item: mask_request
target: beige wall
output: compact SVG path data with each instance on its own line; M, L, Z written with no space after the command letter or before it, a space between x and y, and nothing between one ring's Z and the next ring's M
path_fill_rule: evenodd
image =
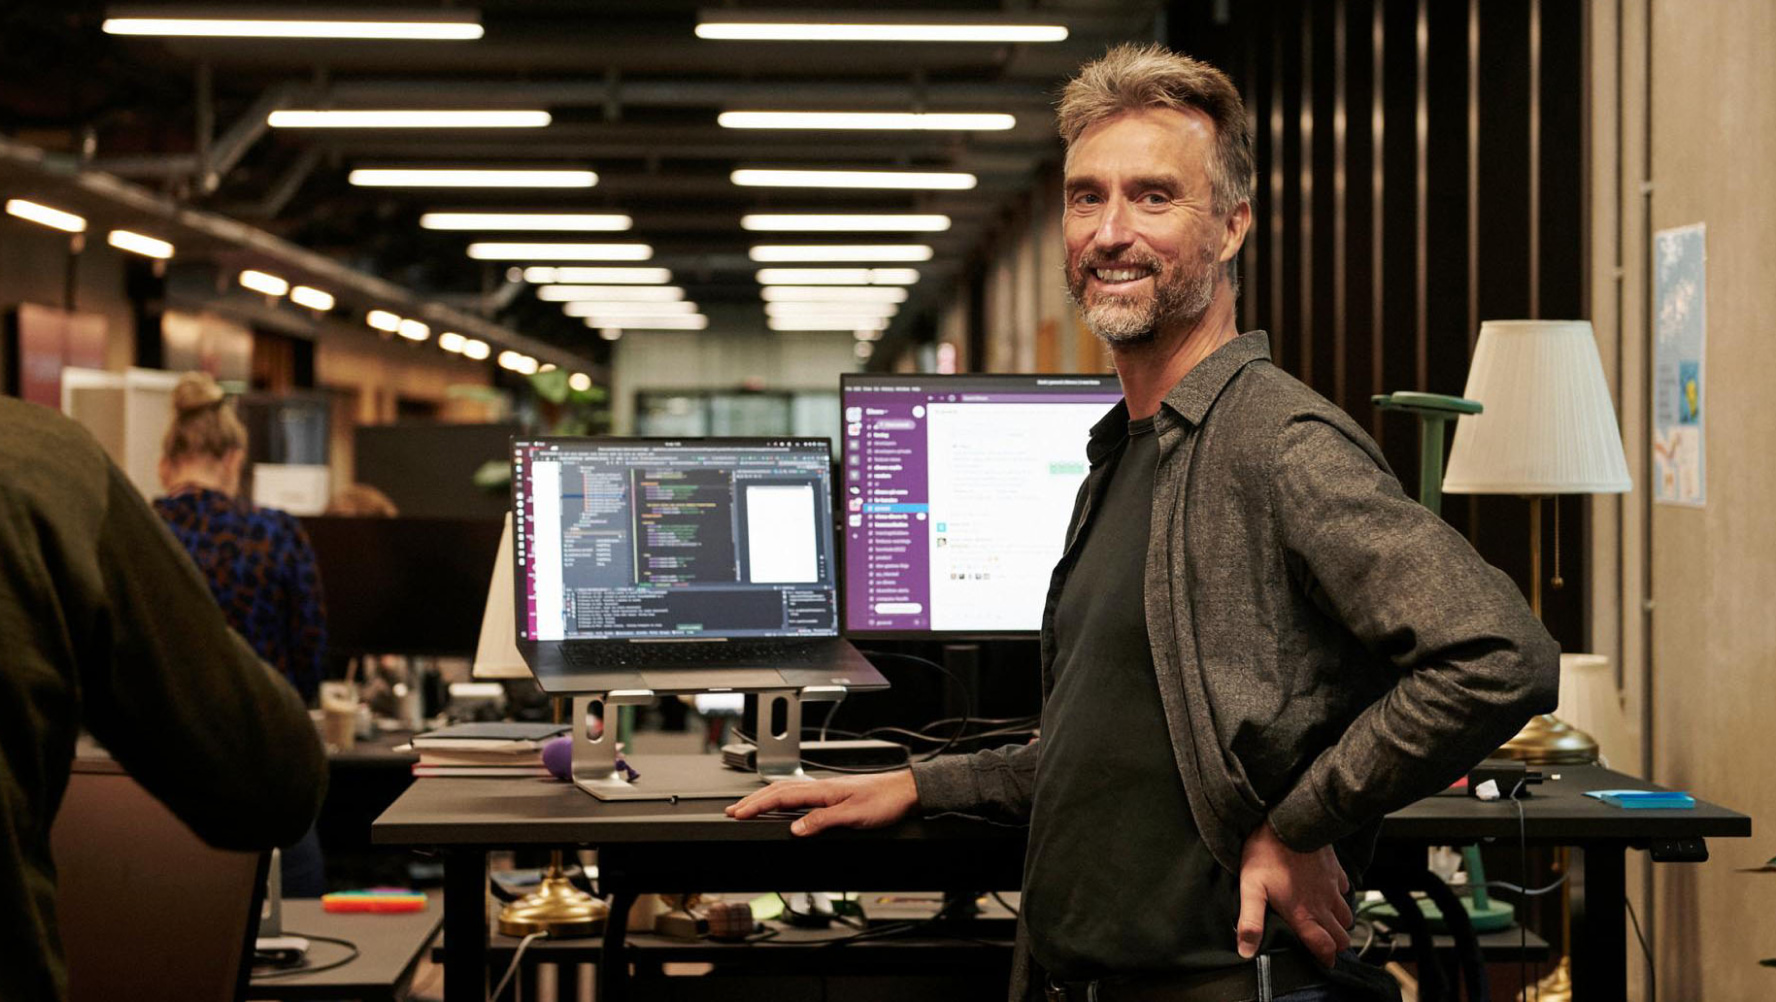
M1665 3L1625 0L1619 26L1614 3L1592 3L1592 314L1618 394L1637 491L1625 498L1594 501L1593 567L1599 583L1592 601L1594 648L1619 657L1627 671L1622 700L1630 737L1623 753L1636 766L1649 748L1639 717L1650 698L1651 778L1752 815L1754 838L1712 840L1709 864L1655 867L1654 934L1660 998L1738 1000L1776 997L1776 979L1756 961L1776 953L1776 882L1734 872L1766 861L1776 850L1767 835L1776 818L1776 618L1770 611L1776 588L1776 465L1767 456L1776 428L1769 388L1776 379L1776 351L1769 328L1776 309L1776 205L1768 166L1776 157L1776 66L1766 50L1776 35L1776 5L1763 0ZM1704 412L1707 434L1707 505L1697 509L1646 503L1648 329L1644 309L1649 258L1644 222L1657 230L1699 222L1708 225ZM1652 104L1646 104L1646 32L1651 27ZM1616 226L1622 223L1621 290L1616 290ZM1650 112L1651 176L1643 158ZM1650 654L1650 689L1639 683ZM1651 552L1642 544L1650 523Z

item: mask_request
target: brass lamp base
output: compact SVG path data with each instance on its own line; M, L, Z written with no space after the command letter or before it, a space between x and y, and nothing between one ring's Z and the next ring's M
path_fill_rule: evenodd
M1554 969L1537 983L1534 989L1524 989L1517 997L1520 1002L1570 1002L1573 996L1569 959L1563 956Z
M497 924L500 934L520 938L540 931L554 938L588 937L603 934L610 910L605 902L574 887L558 868L552 866L536 890L501 909Z
M1542 714L1534 717L1510 740L1499 749L1498 755L1522 760L1531 765L1575 765L1596 763L1599 752L1598 743L1589 735L1552 714Z

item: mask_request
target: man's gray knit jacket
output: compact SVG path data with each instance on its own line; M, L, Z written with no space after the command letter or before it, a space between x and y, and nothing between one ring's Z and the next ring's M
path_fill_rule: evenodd
M1514 734L1533 713L1552 711L1557 690L1558 650L1509 577L1485 563L1460 534L1404 494L1376 445L1346 413L1270 363L1267 334L1255 331L1230 340L1170 390L1155 420L1160 446L1144 578L1146 623L1176 764L1204 842L1222 866L1237 873L1245 838L1266 820L1289 847L1304 852L1335 843L1348 870L1365 868L1383 815L1442 789ZM1028 821L1041 741L1029 745L937 759L914 769L921 810ZM1044 696L1053 689L1054 611L1107 459L1128 418L1121 404L1091 432L1089 478L1082 486L1044 610L1041 647Z

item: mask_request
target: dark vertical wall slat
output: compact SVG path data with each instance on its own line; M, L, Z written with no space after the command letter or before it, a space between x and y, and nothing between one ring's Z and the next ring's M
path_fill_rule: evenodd
M1428 390L1428 276L1427 272L1428 240L1428 220L1429 94L1428 90L1429 30L1429 0L1418 0L1415 13L1413 38L1415 99L1414 106L1414 342L1415 365L1413 389L1423 391Z
M1385 393L1385 279L1384 258L1385 162L1386 122L1384 97L1386 82L1386 31L1384 15L1385 0L1372 0L1370 28L1372 77L1370 91L1371 155L1371 206L1369 238L1371 242L1371 316L1370 361L1371 389L1373 394ZM1370 418L1377 442L1385 447L1383 412L1375 410Z
M1338 154L1336 128L1336 82L1339 70L1336 48L1337 0L1322 0L1312 5L1310 60L1307 68L1308 98L1304 103L1312 131L1310 140L1303 145L1311 152L1307 163L1313 183L1307 207L1311 230L1308 242L1311 253L1309 312L1313 317L1315 335L1305 358L1314 376L1309 382L1319 392L1344 406L1344 400L1335 379L1338 345L1335 332L1338 321L1335 261L1337 254L1336 218Z

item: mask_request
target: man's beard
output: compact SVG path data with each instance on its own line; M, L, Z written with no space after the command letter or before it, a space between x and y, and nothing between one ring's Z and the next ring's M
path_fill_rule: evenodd
M1082 318L1094 335L1108 345L1135 345L1153 340L1161 328L1188 329L1198 323L1211 305L1215 292L1217 265L1214 245L1203 243L1197 262L1175 261L1170 267L1152 254L1123 257L1114 264L1151 270L1155 292L1150 296L1099 293L1089 305L1084 300L1089 271L1106 263L1103 256L1086 252L1067 271L1069 298L1080 310Z

